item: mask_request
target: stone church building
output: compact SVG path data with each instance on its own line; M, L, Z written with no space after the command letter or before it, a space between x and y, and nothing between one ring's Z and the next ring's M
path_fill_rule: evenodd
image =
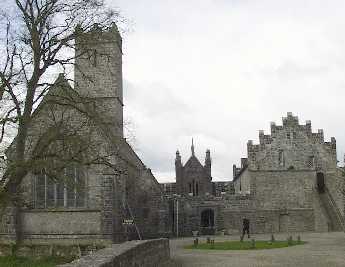
M130 239L142 239L162 236L167 234L166 212L168 208L159 185L152 173L139 158L123 136L123 105L121 37L115 24L108 31L103 31L96 26L89 32L82 33L76 40L75 84L73 89L62 74L58 78L36 110L29 131L30 138L28 142L27 153L33 156L47 135L54 133L57 137L56 142L47 146L47 150L68 157L74 148L83 151L70 158L71 164L65 162L59 179L51 176L51 170L58 165L58 159L47 161L47 165L39 168L26 176L21 185L21 198L23 203L20 208L8 207L0 223L0 243L11 244L17 239L30 246L43 244L101 246ZM83 164L78 164L78 156ZM7 157L11 157L10 148Z
M191 156L184 165L178 150L175 161L176 183L160 184L127 142L123 134L123 105L121 37L115 24L109 30L103 31L96 26L92 31L80 34L76 41L75 84L71 86L62 74L58 78L36 110L29 131L27 155L36 156L37 151L47 152L44 158L46 165L38 167L26 176L21 185L21 207L7 207L0 221L0 243L13 244L17 239L30 246L47 244L59 246L66 245L102 246L130 239L140 239L164 236L190 236L194 230L204 234L214 234L218 232L239 233L244 216L250 219L252 232L259 233L302 231L325 231L342 230L344 226L344 180L341 170L337 167L336 140L332 137L330 142L325 142L323 131L312 132L310 120L304 125L299 124L298 118L289 113L281 125L271 124L271 133L267 135L260 131L259 144L247 143L247 157L241 159L241 167L233 166L233 181L215 182L212 176L211 150L206 151L203 165L195 155L195 147L192 141ZM57 154L66 159L58 177L52 175L60 163L57 159L47 160L48 155ZM45 142L49 136L57 137L53 144ZM11 159L11 147L6 158Z

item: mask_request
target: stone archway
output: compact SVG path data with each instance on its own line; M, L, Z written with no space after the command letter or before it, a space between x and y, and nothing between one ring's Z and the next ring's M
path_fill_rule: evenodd
M215 217L214 210L212 209L206 209L201 212L200 221L201 233L204 235L210 234L214 234L215 232Z

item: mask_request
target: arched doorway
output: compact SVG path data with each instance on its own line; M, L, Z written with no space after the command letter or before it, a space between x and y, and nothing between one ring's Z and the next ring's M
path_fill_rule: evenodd
M316 176L317 184L317 188L319 193L324 193L325 191L325 187L324 174L322 172L318 172Z
M214 224L215 226L214 215L214 211L211 209L206 209L201 212L201 224L200 222L201 229L201 233L204 235L213 234L215 233L215 229Z

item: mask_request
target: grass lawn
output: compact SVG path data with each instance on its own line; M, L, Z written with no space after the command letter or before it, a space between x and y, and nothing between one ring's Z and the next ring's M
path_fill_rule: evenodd
M242 241L244 242L236 241L227 241L223 242L215 242L214 245L205 243L200 243L196 246L192 245L188 245L183 248L189 249L214 250L239 250L268 249L281 248L285 247L305 244L306 242L302 241L298 242L293 240L289 246L287 241L276 241L272 243L269 241L255 241L255 248L252 248L252 242L250 241Z
M0 257L0 267L53 267L59 264L62 264L67 263L72 261L72 259L68 259L60 257L47 257L40 259L35 259L23 257L7 256L5 257Z

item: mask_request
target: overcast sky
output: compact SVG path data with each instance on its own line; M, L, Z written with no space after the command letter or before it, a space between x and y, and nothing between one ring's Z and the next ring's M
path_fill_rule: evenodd
M266 0L180 0L169 1L159 0L116 0L116 5L122 10L122 14L132 22L132 31L124 35L124 55L123 60L125 113L136 136L135 148L146 165L151 168L159 181L174 181L174 167L175 152L179 148L184 162L188 160L190 153L191 138L194 137L197 155L203 163L206 148L210 148L213 161L213 177L217 180L232 180L232 164L239 164L239 159L246 156L246 142L251 139L258 143L258 130L263 129L267 134L271 120L281 125L281 119L289 110L300 117L300 124L311 119L313 131L324 128L326 142L334 135L337 140L339 161L345 151L344 119L345 109L345 1L293 0L288 1Z

